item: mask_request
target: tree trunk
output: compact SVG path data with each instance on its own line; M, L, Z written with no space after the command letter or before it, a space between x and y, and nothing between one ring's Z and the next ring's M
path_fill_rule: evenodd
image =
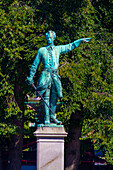
M8 163L7 170L21 170L21 164L22 152L23 140L23 136L22 132L20 133L18 134L20 135L16 135L12 136L12 137L9 148L8 157Z
M2 170L2 163L1 150L1 142L0 144L0 170Z
M66 144L66 149L65 164L65 170L78 170L78 167L80 155L80 141L79 139L81 135L82 126L81 123L81 116L79 112L75 113L77 114L72 114L70 120L69 134L68 135L70 141Z
M23 102L24 103L22 84L23 85L22 79L23 81L21 74L21 66L20 68L18 64L16 68L19 74L15 76L15 87L14 91L15 93L14 97L14 101L20 109L22 112L17 114L16 120L14 120L14 123L17 129L17 134L16 134L11 137L11 141L9 146L8 157L8 163L7 170L21 170L22 151L23 143L23 136L24 120L24 106ZM21 78L21 81L18 79ZM20 78L19 76L20 74ZM25 78L24 79L25 81Z

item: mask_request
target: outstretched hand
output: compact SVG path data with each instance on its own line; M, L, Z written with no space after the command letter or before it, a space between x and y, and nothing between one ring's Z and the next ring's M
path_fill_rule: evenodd
M92 38L83 38L82 40L86 42L90 42L88 41Z

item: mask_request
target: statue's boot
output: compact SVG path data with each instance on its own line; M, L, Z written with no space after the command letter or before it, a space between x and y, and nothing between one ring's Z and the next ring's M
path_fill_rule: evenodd
M61 125L62 123L62 122L57 120L55 116L56 115L51 114L50 116L50 120L55 123Z
M62 124L62 122L57 120L55 116L56 105L57 99L57 97L56 99L54 95L54 99L53 97L50 104L51 109L53 112L53 114L50 110L50 118L51 122L58 124Z
M45 116L44 123L46 124L50 124L50 116Z
M43 107L45 115L44 116L44 124L50 124L50 120L49 109L45 103L43 101ZM44 97L45 102L49 105L49 97L44 96L46 97Z

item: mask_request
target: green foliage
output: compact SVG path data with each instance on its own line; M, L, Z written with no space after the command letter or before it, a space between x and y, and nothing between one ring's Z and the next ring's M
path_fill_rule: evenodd
M1 79L0 86L1 87L0 94L1 98L0 99L0 118L1 116L0 124L0 132L4 134L8 134L17 133L18 129L18 123L20 127L19 120L22 124L22 122L24 118L24 112L27 108L24 106L24 102L26 98L25 96L28 91L29 87L25 84L25 79L29 71L29 67L33 60L36 55L38 48L39 48L44 45L45 40L44 36L39 34L41 28L37 29L39 24L34 23L35 10L30 6L24 2L12 1L8 2L6 1L2 1L1 4L0 13L1 17L0 22L1 27L0 34L1 51L0 68L0 81ZM28 111L33 115L34 115L33 111ZM25 117L29 120L26 115ZM41 23L40 25L39 27L41 27ZM3 127L5 127L5 131L4 129ZM32 92L33 94L33 89Z
M113 148L112 150L113 142L113 125L112 120L113 122L113 116L110 117L108 113L108 116L107 114L105 115L100 115L100 117L91 119L85 119L83 123L83 125L82 134L84 139L90 138L94 144L95 149L97 150L101 150L103 153L107 161L112 164L113 162Z
M112 132L110 128L113 124L112 122L113 98L113 83L112 85L113 77L113 72L112 65L113 61L112 54L113 51L112 46L113 46L112 41L112 35L108 28L104 28L103 24L98 15L98 12L91 2L87 0L82 4L81 8L78 9L77 13L69 13L73 15L79 16L79 20L76 16L76 22L73 22L73 18L70 17L68 21L67 32L73 31L72 28L76 28L77 35L80 37L92 37L91 42L87 44L83 44L68 55L62 56L66 59L61 59L60 72L62 79L64 94L64 96L62 100L63 104L61 107L61 112L58 113L58 117L61 118L64 116L63 120L64 124L68 126L71 113L76 113L77 110L81 111L82 115L83 122L82 139L90 138L92 141L97 140L97 143L94 143L95 148L103 149L106 160L112 164L113 163L112 158ZM106 132L108 136L107 144L104 136L102 140L98 140L98 138L100 135L100 131L105 133L105 122L106 124ZM101 127L101 131L98 122L98 118L102 123ZM73 37L74 37L75 33L72 33ZM94 136L92 134L94 130ZM102 144L105 142L105 145ZM79 28L76 27L79 26Z
M112 33L112 27L113 23L111 4L112 6L112 1L98 0L94 1L86 0L64 0L60 1L56 0L52 1L50 0L46 1L40 0L41 1L31 0L27 1L25 0L21 1L13 0L2 0L0 3L0 23L1 27L0 32L1 56L0 61L0 132L1 138L6 136L8 137L13 134L18 133L18 129L24 121L24 132L30 130L28 125L30 121L34 121L34 112L32 111L24 105L28 91L32 96L34 92L32 88L28 87L25 83L26 76L29 74L29 68L33 61L39 48L46 45L46 41L44 35L47 30L52 29L58 34L55 43L56 45L68 43L83 37L91 37L91 41L88 43L83 43L73 51L60 57L60 74L62 78L63 90L64 95L61 108L57 115L63 122L68 130L70 115L78 110L81 111L83 120L83 132L82 136L86 136L86 138L91 138L94 142L96 148L104 148L106 160L112 163L112 130L113 122L112 124L113 96L113 72L112 68L113 64L112 52L113 54ZM35 77L35 83L37 81L41 68L41 66ZM100 139L100 134L104 137Z

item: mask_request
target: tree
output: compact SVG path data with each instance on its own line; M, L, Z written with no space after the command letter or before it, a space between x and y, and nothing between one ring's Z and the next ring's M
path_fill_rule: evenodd
M109 125L108 127L110 127L112 123L112 104L113 100L112 91L113 87L112 82L112 74L113 76L112 67L112 50L111 45L112 47L111 32L107 29L103 27L103 23L99 19L97 13L99 13L95 9L90 1L85 1L82 6L78 11L76 15L80 18L81 26L78 31L78 35L80 36L84 34L90 36L92 40L89 45L84 45L76 49L76 53L76 57L77 58L73 57L73 61L69 62L69 59L62 64L65 65L65 68L61 67L60 73L63 79L64 90L65 88L63 102L65 103L62 107L62 111L59 115L63 116L64 112L66 119L70 120L70 126L69 130L69 134L71 134L71 140L67 147L67 158L66 165L67 169L77 169L78 165L76 163L78 159L77 158L78 152L78 148L80 145L79 137L81 132L77 130L81 128L82 120L75 131L76 123L71 126L71 122L80 122L81 119L84 120L84 126L83 131L85 136L90 137L93 141L97 139L97 148L103 147L105 150L105 156L108 162L112 163L112 149L110 149L112 142L112 132L110 128L106 128L106 133L108 133L109 138L104 141L104 148L102 142L106 137L102 140L98 140L100 133L105 133L105 126ZM98 118L99 119L101 126L95 126L98 122ZM93 135L94 127L98 128ZM74 24L72 25L72 21L70 21L70 25L74 28ZM89 127L87 130L87 122L89 122ZM79 121L77 121L78 117L78 110L79 112ZM69 124L69 123L65 119L66 124ZM79 23L77 23L78 19L77 18L76 24L79 25ZM90 130L90 125L93 127ZM109 118L111 120L105 120ZM90 131L89 135L86 135ZM78 144L76 143L78 138ZM101 117L103 119L100 121ZM104 123L107 121L106 125ZM73 148L75 149L73 153ZM72 14L75 15L75 13Z
M28 122L33 119L34 113L24 106L25 97L29 87L24 83L29 71L28 68L32 62L39 48L46 45L46 41L44 35L47 30L52 29L57 33L56 44L65 44L71 42L76 39L84 37L90 37L92 38L91 42L87 44L83 44L72 52L61 56L60 65L60 75L62 76L64 93L61 109L57 114L58 117L62 119L67 131L69 131L69 142L67 146L68 156L69 154L67 168L74 169L78 168L80 141L79 139L81 135L82 125L83 123L83 135L86 135L93 140L98 138L100 131L100 129L94 131L93 136L90 132L90 129L86 130L86 123L91 124L91 132L95 122L101 121L101 131L112 124L111 118L112 110L112 72L112 42L111 35L112 31L111 26L113 20L108 16L112 16L112 10L110 9L111 1L100 3L100 1L91 1L87 0L74 1L64 0L60 1L56 0L52 1L51 0L47 1L39 0L41 1L21 1L11 0L7 1L3 0L0 3L1 26L0 35L1 50L0 69L0 84L1 88L0 93L0 131L1 141L5 137L10 140L9 155L10 164L8 165L8 169L20 169L23 138ZM109 127L106 131L109 132L109 140L105 144L107 152L112 143L110 129ZM102 147L104 139L99 141L97 146ZM107 160L111 160L111 156L108 152ZM104 128L104 122L108 117L109 119ZM38 78L39 72L35 77L35 83ZM70 145L74 148L73 153ZM32 87L31 89L31 94L33 94ZM73 159L70 159L71 155Z
M1 81L0 83L1 87L0 96L1 94L0 102L1 106L0 109L0 113L1 121L0 119L1 131L1 137L4 136L10 140L9 148L8 153L9 154L8 159L8 165L7 169L20 169L21 164L21 160L23 141L24 118L25 107L24 105L26 90L27 88L25 84L25 80L28 68L27 62L33 58L28 57L32 54L36 55L37 41L40 41L40 36L38 40L36 34L37 33L35 25L33 24L34 10L29 6L21 2L15 1L11 1L7 3L6 1L2 1L2 7L4 7L4 11L1 7L1 26L2 28L0 32L1 52L0 68L1 74L0 72Z

